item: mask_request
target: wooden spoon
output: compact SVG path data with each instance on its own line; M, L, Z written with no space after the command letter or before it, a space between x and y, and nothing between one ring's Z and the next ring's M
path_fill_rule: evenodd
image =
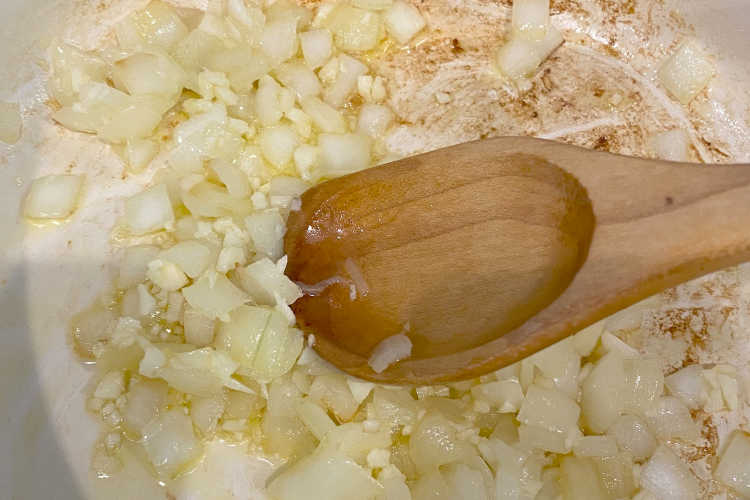
M287 274L310 292L291 306L304 330L315 335L315 348L322 357L354 376L387 383L426 384L474 377L510 364L658 291L712 271L750 259L750 165L705 166L625 157L532 138L507 137L473 142L415 156L323 183L302 195L302 210L291 213L285 243L289 259ZM367 361L382 340L403 332L413 343L411 356L376 374Z

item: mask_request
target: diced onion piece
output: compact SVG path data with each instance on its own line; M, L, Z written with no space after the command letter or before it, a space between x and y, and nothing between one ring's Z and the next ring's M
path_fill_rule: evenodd
M168 50L188 34L187 28L175 10L170 6L158 0L154 0L143 10L133 13L123 24L130 24L135 30L140 41L148 45ZM117 30L119 45L128 50L141 47L140 45L134 46L128 43L121 36L121 30Z
M156 470L163 477L173 477L197 460L202 455L202 445L195 435L191 419L179 409L174 409L165 413L144 428L145 439L143 445L149 459Z
M447 498L451 498L451 489L443 476L439 470L433 470L421 476L412 484L411 489L413 500L427 500Z
M656 135L652 138L651 143L657 158L670 161L686 162L689 158L689 150L690 140L684 129L673 129Z
M242 216L252 211L252 202L248 199L238 199L230 195L225 188L209 182L199 182L193 186L188 190L184 190L180 193L183 203L192 215L199 216L210 217Z
M342 51L366 51L375 48L380 38L382 20L378 13L341 3L327 16L326 21L327 26L333 34L335 43Z
M332 33L327 29L319 29L305 32L299 34L303 56L308 66L314 70L322 66L330 59L332 52Z
M204 436L210 436L214 434L219 420L224 412L225 404L223 395L215 395L207 397L196 397L192 399L190 407L190 415L194 424Z
M330 177L336 177L368 168L371 160L371 140L365 136L358 134L320 134L318 138L320 150L320 168L323 176Z
M261 46L266 55L277 64L284 62L294 56L298 48L297 23L297 19L283 19L266 25L261 38Z
M94 397L101 399L108 399L113 400L118 398L125 391L125 383L124 372L118 370L108 372L99 382L96 387L94 393Z
M318 405L304 398L296 407L298 415L304 424L309 428L311 432L320 442L336 425L322 408Z
M139 172L146 168L158 153L160 146L151 140L134 138L127 141L125 146L124 157L130 170L134 172Z
M249 196L251 192L248 176L237 166L225 160L216 159L211 161L210 168L216 173L220 180L226 187L231 197L238 198L245 198Z
M49 50L49 57L51 66L50 77L50 91L54 98L63 106L68 106L74 103L82 87L91 82L103 82L107 74L107 67L105 62L95 55L82 52L80 49L68 44L52 44Z
M700 436L700 429L693 420L688 409L681 400L673 396L663 396L654 405L650 406L646 412L647 420L657 436L664 439L677 438L689 441L696 441Z
M362 403L369 395L373 391L375 384L371 382L363 381L349 377L347 377L346 381L353 396L357 404L358 405Z
M282 168L291 162L295 150L299 143L299 138L293 127L288 125L278 125L270 127L264 128L260 135L260 144L263 155L271 164L278 168Z
M382 491L382 486L372 478L369 472L350 459L340 454L328 454L316 453L299 461L278 475L268 486L268 490L271 495L279 500L296 500L302 498L313 500L350 500L354 498L375 499Z
M667 447L661 444L656 450L647 463L641 468L640 479L642 486L661 500L692 500L698 498L699 490L698 482L688 466Z
M259 380L267 381L272 380L288 372L292 367L301 353L304 343L303 335L299 330L289 327L285 317L276 311L273 311L270 316L259 345L253 364L253 372Z
M63 219L68 217L74 212L84 178L78 175L48 175L34 180L25 201L24 208L24 215L29 218L36 219Z
M14 144L20 139L21 135L22 120L20 112L20 107L18 103L11 103L0 101L0 141L10 144Z
M605 500L609 498L601 481L594 461L589 458L565 457L561 460L560 471L560 485L562 490L563 498L568 499L580 499L584 498L592 500Z
M702 375L704 369L699 365L689 365L674 373L665 378L665 383L671 394L678 397L691 409L696 409L702 406L706 400L706 391Z
M390 366L411 356L412 344L411 340L404 334L397 334L386 338L379 343L373 350L368 360L368 364L374 372L381 373Z
M571 398L577 398L578 394L578 377L580 370L580 356L576 351L572 342L570 339L566 339L539 352L529 358L545 377L549 378L554 384L556 388Z
M168 387L166 383L160 380L147 380L146 379L131 382L127 395L127 401L123 411L123 422L126 432L130 433L135 439L140 439L146 426L157 417L162 409L166 404L167 399Z
M535 41L541 40L545 37L549 24L549 0L514 0L512 7L512 23L515 36Z
M314 96L320 94L322 90L321 84L317 76L305 63L298 61L288 62L281 65L275 70L275 74L278 80L284 85L294 91L298 99L301 100L309 96Z
M166 364L158 369L157 374L166 381L172 387L182 392L199 396L209 396L220 393L223 386L250 391L230 377L236 370L238 366L226 353L209 348L203 348L186 352L182 352L169 355Z
M358 131L374 138L382 137L391 125L394 119L393 112L386 106L378 104L364 104L360 109L358 120Z
M654 403L663 392L664 384L664 379L660 360L656 359L641 359L628 359L624 361L624 365L626 373L625 389L623 396L625 399L625 409L631 412L639 414L644 414L648 409L653 407Z
M544 428L554 432L566 433L577 426L577 421L580 414L580 409L576 403L560 391L547 389L532 385L528 390L517 417L520 423Z
M272 67L272 63L267 55L261 50L246 46L239 46L232 48L224 48L208 53L205 57L206 61L204 65L214 71L226 74L232 88L237 92L246 93L252 91L254 83L269 72Z
M421 421L410 436L409 447L409 455L419 471L424 473L442 465L457 461L465 457L467 450L467 445L458 439L454 428L449 420L438 414L429 414Z
M540 41L532 41L514 37L499 49L496 58L497 66L504 75L514 80L525 78L531 76L541 64L563 41L562 34L551 25L547 30L546 36Z
M216 274L212 276L203 275L198 281L182 290L184 296L188 303L193 307L200 310L209 317L222 319L228 317L229 313L249 300L249 298L245 292L235 286L227 277L222 274Z
M465 464L460 463L458 464L453 464L446 469L445 478L451 493L451 498L461 498L464 500L488 500L489 498L481 472L473 469Z
M681 44L675 52L661 66L658 73L660 82L671 95L682 104L687 104L707 86L714 74L714 66L696 40L688 39Z
M258 34L261 33L266 19L262 10L257 7L250 7L245 4L244 0L229 0L226 4L228 14L231 19L236 22L235 24L240 30L245 41L249 43L254 44L258 42Z
M344 105L355 91L357 87L358 78L367 73L368 67L358 60L345 54L341 54L326 65L333 64L336 69L336 74L335 79L332 85L325 89L324 96L325 100L333 106L338 107Z
M522 424L518 429L519 441L524 448L531 449L539 449L561 454L567 454L570 450L571 446L567 435L540 427Z
M373 392L373 404L377 418L386 422L392 426L409 426L414 424L416 420L418 408L416 403L407 391L403 390L388 390L376 385Z
M645 422L639 417L632 415L621 415L606 432L615 439L620 449L631 454L636 461L641 461L646 459L651 456L657 444L656 440Z
M256 112L258 118L263 126L269 126L277 124L282 117L285 110L284 110L280 101L282 88L272 77L266 75L259 80L258 88L255 100Z
M731 438L728 444L722 454L714 475L719 481L744 497L750 497L750 459L750 437L745 433L737 430Z
M164 261L160 259L156 259L148 264L147 276L149 280L163 290L172 291L178 290L188 283L188 278L177 265L168 261Z
M129 228L133 233L138 235L152 232L163 229L169 224L173 222L175 218L168 192L165 184L159 184L150 188L127 199L125 203L125 220Z
M271 309L262 307L244 305L237 308L231 313L229 322L221 323L217 341L217 346L228 351L234 360L238 362L241 366L249 369L253 368L256 354L264 331L270 319Z
M181 91L184 78L183 70L170 58L164 54L142 53L136 53L115 63L113 67L113 79L121 89L132 95L141 94L160 94L172 97Z
M191 278L196 278L201 275L211 262L212 253L209 247L195 240L186 240L178 243L166 250L159 253L159 259L171 262L178 266L185 274Z
M616 353L610 353L599 360L592 371L583 383L581 402L582 413L587 427L594 433L603 433L614 423L621 413L625 406L624 387L626 376L622 358Z
M253 213L245 218L245 223L256 252L275 260L279 259L283 254L283 237L286 232L286 226L281 216L277 210L268 210L266 211Z
M475 399L486 401L491 404L493 408L502 413L515 413L520 409L524 396L520 384L517 380L504 380L500 381L490 382L472 387L471 392Z
M347 129L345 120L341 112L316 97L311 96L302 100L301 104L303 109L310 117L315 125L320 131L328 133L345 133Z
M215 320L206 316L199 311L189 308L184 311L183 319L184 333L186 343L193 345L197 347L202 347L210 345L214 341Z
M344 377L338 374L324 374L316 377L312 384L309 392L309 396L311 400L318 402L329 410L341 421L350 421L358 407L358 405Z
M397 0L384 12L384 21L388 33L394 40L403 45L407 43L420 31L426 26L426 22L419 11L416 7L402 0Z
M582 436L573 444L573 453L579 457L610 457L616 455L618 451L617 445L614 439L608 436Z
M308 183L296 177L286 176L281 175L273 178L269 184L269 196L287 196L295 198L300 197L310 186Z
M77 131L95 133L103 140L115 143L120 143L136 138L142 138L151 134L161 120L164 112L172 106L173 100L164 96L149 94L131 96L125 93L101 83L90 83L81 88L80 101L73 106L64 107L54 113L53 118L66 127Z

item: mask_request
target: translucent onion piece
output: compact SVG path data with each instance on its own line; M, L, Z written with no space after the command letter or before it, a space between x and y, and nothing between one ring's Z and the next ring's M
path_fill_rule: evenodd
M331 32L327 29L319 29L300 33L299 37L304 58L308 66L314 70L324 65L331 58L333 41Z
M547 30L546 36L541 41L532 41L519 38L513 38L499 49L496 58L497 65L502 73L508 77L515 80L531 76L541 64L563 41L562 34L551 25Z
M296 60L297 61L288 62L281 65L275 70L276 77L282 84L294 91L298 99L301 100L306 97L320 94L322 90L321 84L316 74L303 62Z
M377 373L381 373L391 365L408 358L411 354L412 346L411 340L405 334L398 334L389 337L380 342L373 350L368 360L368 365Z
M278 211L273 209L254 213L245 218L245 223L255 250L259 254L267 256L274 260L280 259L283 254L283 237L286 231L285 224ZM269 299L265 298L263 303L269 303Z
M659 81L672 96L682 104L687 104L708 85L715 72L713 64L707 57L705 53L696 40L688 39L681 44L677 49L661 66L658 73Z
M247 294L237 287L225 276L221 274L210 276L204 275L193 284L182 290L184 297L191 306L198 309L210 318L228 318L229 313L249 300Z
M378 13L341 3L332 11L326 19L327 26L333 34L335 43L342 51L366 51L375 48L380 38L382 20ZM405 28L400 24L399 27Z
M750 459L750 437L745 433L737 430L732 436L722 455L715 472L715 477L724 484L744 497L750 497Z
M673 129L656 135L652 138L651 143L657 158L664 160L686 162L689 158L689 151L690 141L686 132L681 129Z
M63 219L68 217L74 212L84 178L77 175L51 175L34 179L24 205L24 215L29 218L36 219Z
M698 481L687 465L666 446L661 445L656 450L651 458L641 469L640 479L642 486L661 500L692 500L698 498L699 490Z
M198 459L202 453L202 445L195 435L191 419L179 409L174 409L167 412L146 426L143 431L145 436L143 446L150 461L159 474L164 477L173 477Z
M369 139L365 136L357 134L320 134L319 139L320 155L320 168L324 176L335 177L358 171L369 167L371 159L370 152L371 144Z
M144 234L162 229L174 221L174 214L167 190L166 185L159 184L146 190L127 199L125 203L125 220L130 230L135 234Z
M536 41L542 40L545 36L549 23L549 0L514 0L512 8L512 23L514 31L514 36L531 40Z
M141 94L160 94L172 97L181 91L184 78L183 70L171 58L162 54L158 55L150 53L136 53L115 63L113 69L113 78L120 88L132 95Z
M410 4L401 0L397 0L385 11L384 18L385 25L389 35L400 44L406 44L420 31L426 26L426 22L417 8Z
M211 263L212 252L210 248L201 242L194 240L188 240L177 243L170 248L159 253L159 259L171 262L178 266L185 274L191 278L198 278Z

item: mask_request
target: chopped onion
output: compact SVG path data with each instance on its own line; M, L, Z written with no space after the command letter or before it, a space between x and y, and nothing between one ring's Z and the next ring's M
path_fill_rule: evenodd
M333 106L339 107L346 103L357 88L357 82L359 77L367 73L368 69L363 63L356 59L345 54L341 54L326 65L333 64L335 71L335 75L333 83L325 89L324 96L326 101ZM323 77L322 73L325 67L319 71L319 76Z
M275 73L276 77L281 83L295 92L297 99L301 100L309 96L315 96L320 94L322 90L321 84L316 74L304 63L298 60L285 63L276 68Z
M316 69L324 65L330 59L332 52L332 33L327 29L319 29L305 32L299 34L303 56L308 66L312 69Z
M565 434L577 425L580 409L576 403L560 391L547 389L532 385L528 390L517 417L521 423L546 429L550 431Z
M123 411L123 423L126 431L136 439L141 439L143 432L147 425L151 422L159 415L167 400L168 387L166 383L160 380L150 380L144 379L131 382L127 395L127 401Z
M302 333L297 329L289 328L286 318L277 311L273 311L265 328L253 364L253 371L257 379L264 381L272 380L285 374L291 369L302 351L304 340Z
M252 202L247 199L238 199L230 195L225 188L209 182L199 182L188 189L181 192L181 198L183 203L190 213L197 216L210 217L240 216L248 214L252 211Z
M587 426L593 433L603 433L614 423L621 413L625 405L624 390L626 375L622 359L616 352L611 352L598 361L591 373L583 382L581 402L582 413Z
M468 453L468 446L457 438L456 432L450 421L439 415L427 415L418 425L410 437L409 444L409 454L412 460L420 471L427 472L439 466L460 460Z
M14 144L19 140L21 136L22 120L18 103L11 103L0 101L0 141L10 144Z
M314 401L318 402L334 414L338 420L343 422L351 420L358 407L358 404L354 397L344 376L337 374L325 374L316 377L311 386L309 393L309 398Z
M639 417L631 415L621 415L608 430L607 433L615 439L620 449L631 454L635 460L640 461L644 460L651 456L657 444L656 440L644 421Z
M317 98L312 96L306 98L301 101L302 108L310 117L315 125L320 131L330 133L345 133L347 129L347 125L343 116L339 111Z
M606 491L602 484L594 461L590 458L564 457L561 462L560 467L560 484L563 498L568 499L580 499L584 498L594 500L604 500L608 498Z
M297 406L297 413L304 424L309 428L311 433L320 441L333 429L337 426L334 423L324 410L318 405L306 399L299 402Z
M686 132L682 129L674 129L655 135L652 139L651 143L657 158L664 160L684 162L688 161L689 157L689 149L690 141Z
M261 38L261 46L266 55L277 64L284 62L294 56L298 48L297 23L297 19L284 19L266 25Z
M671 394L678 397L691 409L696 409L702 406L706 400L706 391L702 375L704 369L699 365L689 365L674 373L665 378L665 384Z
M210 167L217 175L219 179L225 186L232 197L239 198L245 198L249 196L251 191L249 180L246 174L233 164L225 160L219 159L211 160Z
M520 409L524 396L520 384L517 380L501 380L503 381L490 382L476 386L471 389L472 396L476 399L486 401L500 413L515 413Z
M81 89L86 85L92 82L104 82L107 75L107 68L105 62L96 55L84 53L79 49L68 44L53 43L49 50L49 56L51 68L50 87L51 94L61 105L66 106L72 105L76 100Z
M158 153L160 147L154 141L146 139L140 139L137 138L126 141L124 156L130 170L134 172L140 172L146 168Z
M182 290L185 299L191 306L201 311L209 317L222 319L227 318L229 313L249 300L248 296L242 290L238 288L223 274L203 275L198 281Z
M195 240L186 240L178 243L166 250L159 253L159 259L165 261L172 262L182 270L185 274L191 278L197 278L207 269L211 262L212 253L209 247ZM140 251L145 253L145 250Z
M382 20L378 13L348 5L340 2L326 18L326 24L333 34L335 43L340 50L351 51L366 51L375 48L380 39L382 28Z
M698 498L699 490L698 481L685 463L680 460L667 446L661 445L656 450L648 462L641 468L640 479L642 486L661 500L689 500Z
M186 342L197 347L202 347L210 345L214 341L215 320L204 315L200 312L189 308L184 311L183 320L184 334Z
M540 370L542 374L553 382L556 388L571 398L577 398L578 394L578 376L580 372L580 356L575 349L573 343L570 339L566 339L539 352L530 358L531 362Z
M299 461L276 477L268 486L268 490L271 495L279 500L296 500L302 498L313 500L350 500L354 498L375 499L382 491L382 486L370 476L368 471L349 458L339 454L328 454L316 453Z
M168 356L166 364L158 369L157 374L166 381L172 387L182 392L199 396L208 396L219 394L224 386L247 392L253 392L235 380L230 377L236 370L238 366L226 353L209 348L203 348L195 350L173 354Z
M535 41L541 40L545 37L549 24L549 0L514 0L512 7L512 20L514 36Z
M285 223L277 210L271 209L260 212L256 212L250 215L245 218L245 223L255 250L258 254L266 256L274 260L280 259L283 254L283 237L286 231Z
M214 434L220 418L224 412L225 404L223 395L216 395L207 397L197 397L192 399L190 407L190 414L193 423L198 429L203 436L210 436Z
M319 134L320 158L320 169L324 176L331 177L336 177L361 170L370 166L371 156L370 152L371 144L370 140L365 136L357 134Z
M608 436L582 436L573 444L573 453L578 457L610 457L616 455L618 451L617 444L613 438Z
M519 442L521 446L527 449L539 449L561 454L565 454L569 452L572 444L566 435L540 427L526 425L522 424L518 429Z
M125 220L130 230L135 234L144 234L163 229L169 224L173 222L175 217L165 184L159 184L146 190L127 199L125 203Z
M687 104L707 86L714 74L714 67L696 40L688 39L681 44L675 52L661 66L658 73L660 82L671 95L682 104Z
M282 168L291 162L295 150L299 143L299 138L293 127L286 125L276 125L278 126L268 127L263 129L260 136L260 144L264 157L273 165L278 168Z
M117 36L121 47L127 50L139 49L146 45L161 49L168 50L187 35L187 28L175 10L170 6L158 0L154 0L143 10L131 14L126 21L117 26ZM135 31L124 36L127 28Z
M116 370L106 373L105 375L97 385L94 394L94 398L115 400L125 391L125 379L123 371Z
M496 57L497 65L502 73L513 80L517 80L531 76L545 59L563 42L562 36L558 30L551 26L547 30L546 36L541 41L532 41L520 38L513 38L500 48Z
M412 344L411 340L405 334L401 334L393 335L381 341L373 350L368 360L368 365L377 373L381 373L390 366L398 362L411 356Z
M389 128L393 122L394 118L393 112L386 106L378 104L364 104L360 109L360 113L358 119L358 131L368 135L373 138L382 137Z
M225 48L207 53L205 57L206 61L204 66L214 71L225 73L233 89L238 92L245 93L251 91L255 82L268 73L272 67L272 63L267 55L261 50L245 46L239 46L232 48Z
M406 44L420 31L426 26L426 22L417 8L410 4L401 0L395 0L391 6L384 12L384 20L387 31L390 36L400 44Z
M84 178L77 175L48 175L34 180L25 201L24 208L24 215L29 218L36 219L63 219L68 217L74 212Z
M750 457L750 437L745 433L741 431L737 431L732 435L728 444L722 454L715 472L715 477L725 485L744 497L750 497L750 462L747 457Z
M375 11L385 10L392 6L394 0L352 0L351 4L362 9L374 10Z
M178 290L188 283L188 278L178 266L168 261L164 261L160 259L156 259L148 264L148 269L146 275L149 280L163 290L172 291Z
M653 407L656 400L663 393L664 383L664 379L660 360L656 359L628 359L623 362L626 373L625 388L623 394L625 400L624 405L625 409L631 412L639 414L644 414L648 409Z
M217 347L227 350L235 361L245 368L252 369L260 342L271 315L271 309L253 306L240 306L231 313L229 322L222 323L219 328L219 333L217 339Z
M697 425L692 419L689 410L678 398L671 396L663 396L646 411L646 416L650 426L658 436L665 439L676 438L688 441L696 441L700 436L700 430Z
M589 356L594 350L603 332L603 322L600 321L589 326L575 334L572 341L574 349L582 356Z
M118 61L114 64L112 77L120 89L127 92L131 95L144 94L160 94L168 96L173 96L181 92L184 78L183 69L165 54L137 53Z
M174 409L165 413L144 427L143 432L145 436L143 446L149 459L156 470L163 477L173 477L199 459L202 453L202 445L195 435L191 419L179 409Z

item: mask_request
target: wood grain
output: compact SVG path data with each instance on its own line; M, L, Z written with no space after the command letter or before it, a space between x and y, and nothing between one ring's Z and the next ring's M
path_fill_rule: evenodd
M392 383L431 383L472 377L514 362L610 314L666 287L750 258L750 166L703 166L629 158L531 138L499 138L455 146L396 162L322 184L303 196L303 209L290 218L286 246L290 259L288 274L294 279L311 285L337 275L344 280L316 296L307 296L292 305L304 329L316 333L316 348L322 356L355 376ZM366 363L372 348L384 338L406 330L414 345L413 356L376 375ZM368 293L351 298L344 262L351 258L366 280Z

